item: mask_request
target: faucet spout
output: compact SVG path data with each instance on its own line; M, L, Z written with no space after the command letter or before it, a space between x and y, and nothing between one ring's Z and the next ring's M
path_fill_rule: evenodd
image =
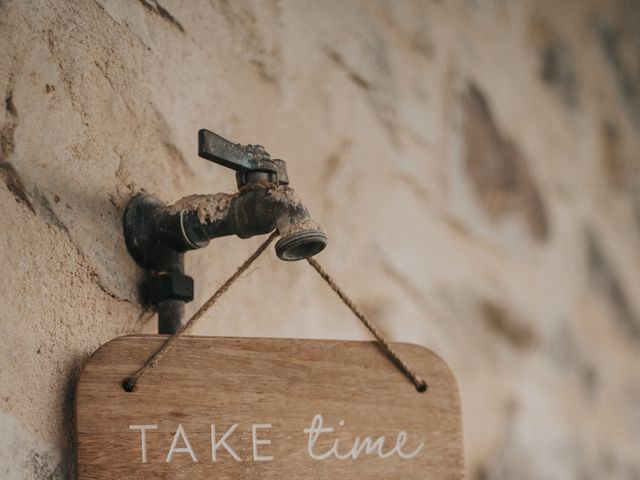
M193 195L185 198L168 208L172 215L180 215L180 223L185 243L197 248L205 245L213 238L230 235L236 235L241 238L249 238L256 235L265 234L277 229L281 237L275 247L278 257L287 261L299 260L315 255L325 248L328 239L321 226L311 218L307 209L293 189L285 185L277 185L265 182L245 185L237 194Z

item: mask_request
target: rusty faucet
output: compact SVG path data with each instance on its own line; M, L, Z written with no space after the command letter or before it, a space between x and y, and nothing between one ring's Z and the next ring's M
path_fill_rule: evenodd
M173 333L181 324L184 303L193 299L193 280L184 274L184 252L207 246L211 239L231 235L246 238L278 230L280 237L274 248L278 257L289 262L314 256L325 248L328 239L320 225L312 219L298 195L289 187L285 161L272 159L262 146L235 144L208 130L200 130L198 137L198 155L236 171L238 192L231 194L222 193L188 196L171 205L166 205L150 194L139 194L128 203L124 216L124 232L127 248L138 264L148 270L142 288L143 301L157 306L160 333Z

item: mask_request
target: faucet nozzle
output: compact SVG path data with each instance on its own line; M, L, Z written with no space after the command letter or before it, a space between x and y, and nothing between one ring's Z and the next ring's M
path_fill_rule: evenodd
M289 261L295 261L305 259L313 256L320 252L326 247L327 241L327 236L317 223L310 219L303 221L299 228L295 228L295 231L291 231L284 235L279 239L275 246L276 255L282 260Z

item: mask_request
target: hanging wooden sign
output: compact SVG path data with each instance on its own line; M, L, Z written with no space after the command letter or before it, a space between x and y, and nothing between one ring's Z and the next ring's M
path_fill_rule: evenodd
M455 379L443 361L429 350L411 344L393 344L429 383L428 391L420 394L381 352L375 342L198 337L183 337L155 369L142 379L133 393L122 389L122 380L140 367L167 337L138 335L119 338L101 347L86 363L76 390L76 419L79 479L190 479L404 479L463 479L463 456L460 405Z

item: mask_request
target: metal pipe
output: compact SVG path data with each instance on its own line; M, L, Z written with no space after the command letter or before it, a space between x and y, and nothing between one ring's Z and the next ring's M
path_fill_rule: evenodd
M182 321L184 317L185 302L181 300L164 300L157 303L158 325L158 334L167 334L171 335L175 334L182 325Z

